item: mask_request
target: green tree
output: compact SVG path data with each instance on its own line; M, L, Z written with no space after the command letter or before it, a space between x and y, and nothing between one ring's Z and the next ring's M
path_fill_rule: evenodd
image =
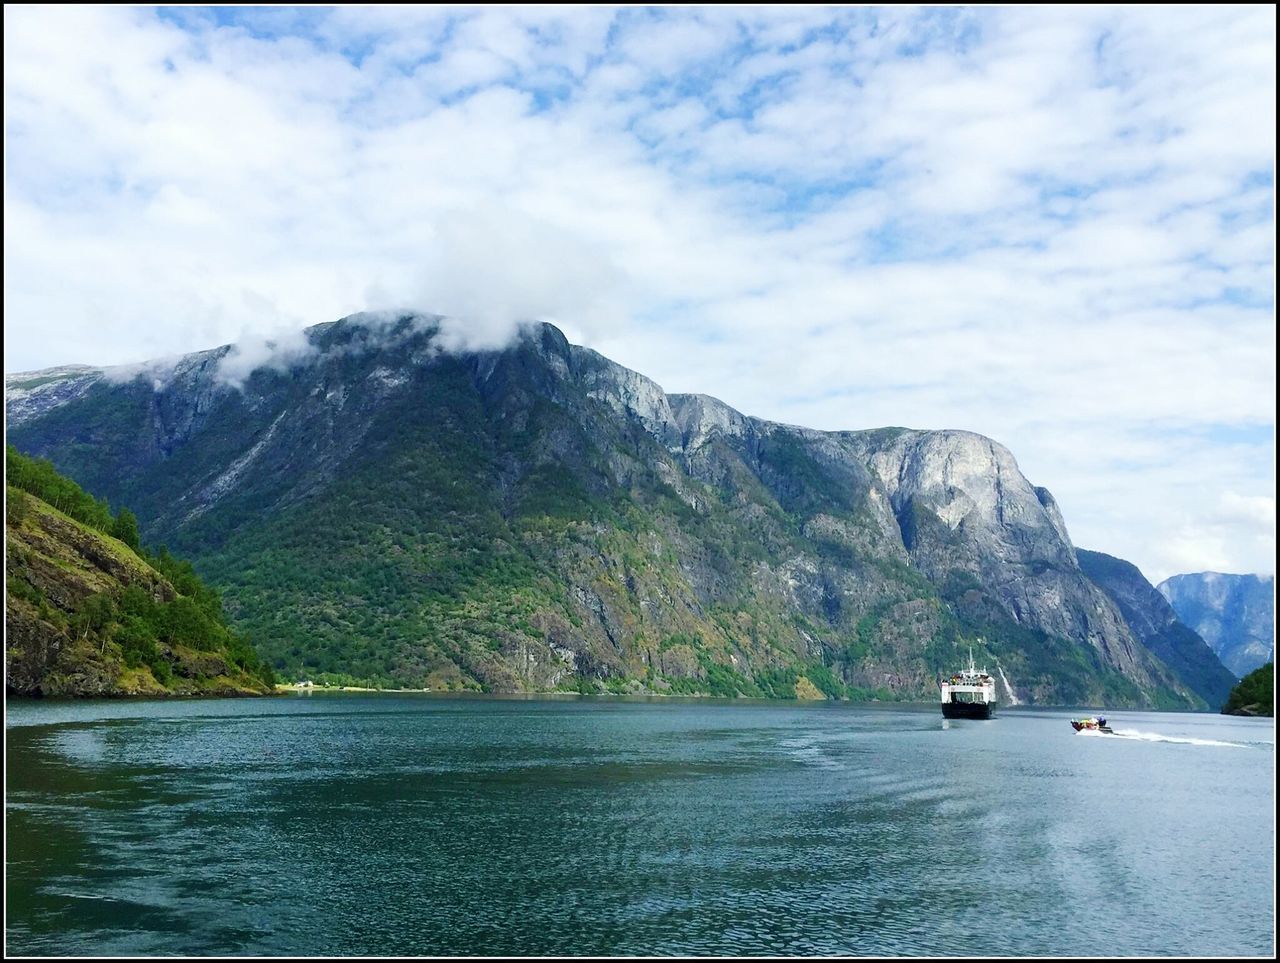
M110 532L113 521L105 499L96 499L71 480L58 474L50 460L26 457L11 445L6 445L6 482L32 494L73 518L100 531Z
M1240 714L1270 716L1274 716L1274 663L1268 663L1246 676L1234 687L1221 711L1225 714Z
M20 526L27 515L29 504L29 497L26 492L15 488L11 488L7 490L6 509L7 523L12 526Z
M140 546L137 517L126 508L121 508L113 522L110 534L123 542L135 551L140 551Z
M90 595L71 619L71 625L74 632L82 638L86 638L92 633L101 633L113 620L116 614L114 602L110 596L104 593Z

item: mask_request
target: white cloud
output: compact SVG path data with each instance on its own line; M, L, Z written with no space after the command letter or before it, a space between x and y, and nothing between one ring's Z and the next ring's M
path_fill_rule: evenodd
M253 372L262 368L284 371L295 365L302 364L316 355L316 350L311 344L303 328L296 324L281 323L277 320L272 328L260 321L252 327L246 326L234 341L229 351L219 360L215 375L217 380L240 389ZM260 319L277 318L278 313L274 306L258 295L246 293L245 300L254 316Z
M455 344L497 344L521 317L546 317L673 390L707 391L752 414L831 429L897 424L981 430L1009 445L1032 480L1055 491L1076 543L1130 558L1145 570L1263 567L1275 520L1245 511L1274 497L1274 278L1275 10L1263 7L834 8L164 8L5 7L6 203L6 359L13 370L73 362L114 365L241 341L223 374L238 383L253 364L297 357L301 325L400 303L448 315Z
M1274 529L1276 514L1274 497L1241 495L1233 491L1224 491L1219 498L1219 509L1214 519L1227 525L1240 524L1261 532Z
M480 349L500 347L509 341L519 323L538 320L574 325L578 331L615 327L624 321L625 273L605 255L585 243L581 236L513 209L484 205L467 210L445 211L433 220L435 231L428 249L423 252L423 275L420 289L387 304L430 305L446 318L442 326L443 344L447 349Z

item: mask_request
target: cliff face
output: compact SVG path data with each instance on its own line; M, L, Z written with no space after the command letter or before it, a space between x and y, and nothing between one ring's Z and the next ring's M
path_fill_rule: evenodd
M822 432L750 418L705 395L668 395L653 382L537 324L504 351L454 355L440 351L431 319L407 316L395 321L357 317L309 329L307 350L230 385L222 367L232 350L205 352L130 379L117 372L73 372L66 387L38 372L10 379L28 385L9 406L11 440L22 449L48 457L96 494L136 507L147 539L179 547L224 593L235 620L288 672L338 671L405 684L530 689L570 686L782 695L818 688L830 695L933 698L936 678L975 640L1021 702L1196 706L1200 701L1133 634L1113 602L1082 573L1053 498L1024 479L1007 449L972 433L911 431Z
M140 608L162 613L181 602L174 585L124 544L67 516L28 493L9 486L6 534L6 691L20 695L71 696L174 695L248 695L269 693L271 687L236 664L231 654L214 641L196 648L178 641L146 640L147 659L132 657L140 648L119 642L126 620L117 603L130 590L140 598Z
M1076 550L1083 572L1114 601L1139 641L1169 666L1183 683L1202 698L1211 709L1218 709L1224 704L1237 680L1223 665L1208 644L1181 621L1165 599L1131 563L1102 553Z
M959 606L972 609L984 604L1006 611L1014 622L1051 635L1075 640L1095 648L1104 663L1135 679L1150 672L1150 662L1116 611L1081 572L1058 507L1046 489L1033 487L1022 475L1009 451L989 439L962 431L925 432L878 433L850 436L886 489L912 561Z
M1168 601L1183 622L1192 627L1214 650L1228 669L1241 678L1268 662L1274 662L1274 577L1205 572L1173 576L1160 584L1157 589Z

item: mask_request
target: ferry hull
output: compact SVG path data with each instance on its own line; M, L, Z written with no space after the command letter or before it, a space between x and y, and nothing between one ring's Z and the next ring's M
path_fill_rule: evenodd
M950 719L992 719L995 711L995 703L969 703L950 702L941 704L944 717Z

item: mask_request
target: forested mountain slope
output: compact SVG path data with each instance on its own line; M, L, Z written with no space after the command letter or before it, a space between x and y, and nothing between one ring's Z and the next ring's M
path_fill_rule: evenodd
M163 552L153 558L141 553L135 519L126 509L113 516L105 506L56 473L50 464L28 459L10 448L6 458L6 692L13 694L99 696L184 694L227 695L263 694L272 691L273 674L244 639L222 622L220 598L200 581L189 565Z

